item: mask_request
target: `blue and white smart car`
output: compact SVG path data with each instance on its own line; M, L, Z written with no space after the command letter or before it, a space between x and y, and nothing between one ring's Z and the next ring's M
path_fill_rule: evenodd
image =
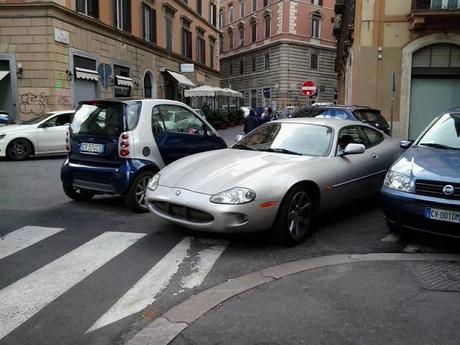
M180 102L161 99L113 99L81 102L75 114L66 138L68 157L61 168L61 178L65 194L76 201L91 199L95 194L122 194L127 206L137 212L148 212L144 200L145 190L149 179L166 165L178 159L195 153L227 147L224 141L204 118L194 112L192 108Z

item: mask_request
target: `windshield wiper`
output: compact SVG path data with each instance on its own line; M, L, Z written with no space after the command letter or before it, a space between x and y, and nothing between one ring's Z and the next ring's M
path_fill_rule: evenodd
M232 148L242 149L246 150L250 150L257 151L257 149L253 148L241 143L237 143L233 145Z
M291 154L296 155L301 155L302 157L302 154L298 152L293 151L282 148L268 148L266 149L260 149L260 151L272 152L279 153Z
M441 144L435 143L422 143L418 144L421 145L436 148L443 149L447 149L460 150L459 148L457 148Z

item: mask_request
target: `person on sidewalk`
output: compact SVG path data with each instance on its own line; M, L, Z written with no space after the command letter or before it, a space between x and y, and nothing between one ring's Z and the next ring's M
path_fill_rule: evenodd
M265 107L264 112L262 113L259 121L261 125L262 124L271 121L271 119L272 109L269 107Z
M252 108L251 107L249 114L245 119L244 124L244 130L243 128L244 134L246 134L248 133L257 127L259 126L259 120L257 115L254 109Z

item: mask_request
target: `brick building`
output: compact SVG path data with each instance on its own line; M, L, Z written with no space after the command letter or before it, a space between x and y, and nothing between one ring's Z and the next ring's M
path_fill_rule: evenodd
M73 108L83 99L131 96L157 97L182 100L183 90L194 85L219 85L218 37L217 20L217 1L143 0L0 0L0 108L9 111L15 118L24 120L46 111ZM186 64L186 70L181 71L181 64Z
M219 6L219 26L221 30L220 42L221 86L230 87L244 93L244 104L251 106L274 105L279 109L287 105L298 105L305 104L306 98L301 91L303 81L314 80L318 87L317 101L333 101L336 84L336 75L334 71L335 49L335 39L332 32L332 20L334 16L334 0L222 0Z

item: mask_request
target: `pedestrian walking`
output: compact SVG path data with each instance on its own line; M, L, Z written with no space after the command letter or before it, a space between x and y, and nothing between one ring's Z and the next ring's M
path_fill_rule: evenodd
M244 133L246 134L253 130L254 129L259 126L259 119L254 109L252 108L251 107L249 114L245 119L244 124Z

